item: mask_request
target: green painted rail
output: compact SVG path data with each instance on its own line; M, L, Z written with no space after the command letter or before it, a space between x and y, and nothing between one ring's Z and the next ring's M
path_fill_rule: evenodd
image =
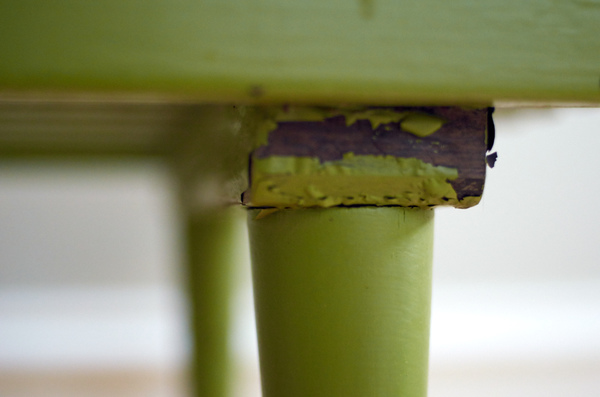
M21 0L0 3L0 92L76 92L158 94L209 102L237 102L250 101L330 103L424 103L433 104L472 103L487 104L500 101L529 101L546 103L577 102L600 103L600 0L559 1L431 0L408 2L388 0L309 0L301 1L259 0L250 2L242 0L106 0L101 2Z

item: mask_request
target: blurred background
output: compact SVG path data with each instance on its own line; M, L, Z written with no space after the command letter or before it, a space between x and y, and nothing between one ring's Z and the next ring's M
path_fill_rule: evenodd
M190 349L180 252L181 232L173 183L164 164L150 160L36 160L0 159L0 396L185 396L185 371ZM498 110L496 116L498 162L489 172L483 202L472 210L438 209L436 215L430 373L430 397L478 396L597 396L600 389L600 215L597 202L600 197L600 109L561 109ZM256 340L244 215L241 209L237 235L238 245L230 343L234 357L234 397L260 397Z

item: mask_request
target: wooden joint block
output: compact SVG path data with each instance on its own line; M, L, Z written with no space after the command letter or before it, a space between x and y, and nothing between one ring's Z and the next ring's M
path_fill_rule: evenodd
M271 112L258 127L258 144L250 156L249 187L243 196L243 203L251 207L293 208L347 206L400 206L425 208L444 205L466 208L476 205L483 195L486 167L486 154L494 137L489 108L444 107L293 108L284 107L275 112Z

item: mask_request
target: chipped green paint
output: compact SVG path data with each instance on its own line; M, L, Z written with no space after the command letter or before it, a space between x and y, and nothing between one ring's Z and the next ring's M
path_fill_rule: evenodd
M255 148L260 146L267 145L269 133L276 130L279 122L300 121L324 121L325 119L341 115L345 117L347 126L351 126L359 120L366 120L370 122L372 130L376 130L379 126L398 122L403 130L419 137L426 137L438 131L446 121L438 117L420 112L404 111L398 112L391 108L343 107L334 108L328 107L293 106L273 106L263 108L256 114L260 120L256 126L255 139Z
M365 110L344 111L340 112L345 116L347 127L359 120L366 120L370 121L373 130L377 129L382 124L399 123L401 128L405 131L420 137L426 137L438 131L446 121L439 117L419 112L398 112L392 109L386 108L370 108Z
M482 197L480 196L467 196L462 198L456 206L456 208L467 209L465 208L470 208L477 205L481 201Z
M346 125L349 126L354 124L359 120L370 120L373 131L383 124L397 123L408 115L408 112L397 112L391 109L379 108L370 108L372 109L367 109L355 111L344 111L340 112L346 117Z
M402 120L400 124L401 129L419 137L425 137L434 133L442 127L445 121L438 117L422 113L411 113Z
M254 148L268 144L268 139L269 133L277 129L279 122L299 121L322 121L327 118L335 116L336 112L332 108L301 106L272 106L268 107L254 108L254 110L249 116L250 119L255 119L250 124L250 128L254 128L254 132L250 132L254 135Z
M244 107L243 110L247 114L243 116L246 120L247 128L251 130L250 134L254 136L253 143L255 148L269 144L269 133L277 129L278 123L288 121L322 121L329 117L335 116L335 112L330 108L325 108L313 106L271 106L267 107Z
M251 196L251 206L262 207L294 208L301 207L330 207L340 205L374 205L383 206L394 205L424 207L432 205L458 205L459 201L450 181L458 178L458 171L454 168L435 166L414 158L399 158L392 156L356 155L347 152L342 159L323 163L317 158L308 157L274 156L253 160ZM370 192L367 194L357 193L357 186L361 186L359 191Z
M260 120L256 129L255 136L255 147L257 147L268 144L268 135L277 128L279 122L300 121L322 121L327 118L335 116L336 112L332 108L300 106L273 106L271 107L260 108L257 115Z

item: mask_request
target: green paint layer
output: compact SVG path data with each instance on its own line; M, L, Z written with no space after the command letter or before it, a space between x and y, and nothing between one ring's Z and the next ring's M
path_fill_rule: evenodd
M449 181L458 178L457 169L440 166L434 166L414 158L397 158L393 156L365 156L346 153L342 160L321 163L318 158L282 156L274 156L262 159L253 159L252 174L252 195L251 202L253 206L294 207L328 207L340 205L382 205L423 206L441 204L452 204L458 202L457 196Z
M428 351L434 211L393 207L379 207L282 210L259 218L260 209L248 212L263 397L333 397L397 396L426 397L427 388Z

